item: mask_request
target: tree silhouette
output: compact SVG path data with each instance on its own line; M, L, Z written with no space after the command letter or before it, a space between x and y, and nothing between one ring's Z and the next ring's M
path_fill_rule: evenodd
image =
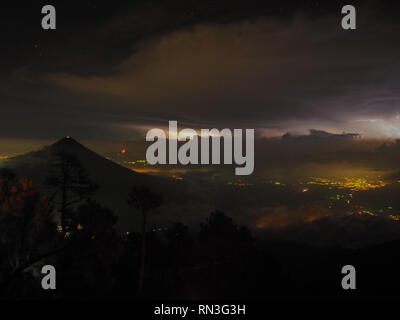
M105 294L107 290L111 287L114 280L114 276L111 271L118 263L124 251L121 235L114 228L118 218L110 209L102 205L93 199L89 199L81 204L71 212L69 236L63 240L67 245L63 253L58 256L57 265L60 272L59 280L71 293L76 291L77 282L79 284L80 292L75 295L90 295ZM96 292L93 292L93 287L96 287ZM74 278L76 282L70 282Z
M170 250L175 252L176 256L182 253L186 253L186 251L194 245L194 241L191 237L189 233L189 227L181 223L173 223L167 230L165 236Z
M189 282L187 275L188 270L193 271L199 264L197 247L194 239L190 233L188 227L182 223L174 223L165 231L164 237L166 251L164 254L167 266L171 270L165 280L168 286L175 286L175 287L179 293L179 287L175 285L178 282L182 284Z
M0 180L2 181L5 192L8 192L10 187L12 183L16 182L16 173L11 169L7 167L3 167L5 168L0 168Z
M199 241L205 255L211 257L212 261L214 283L217 284L219 265L223 265L227 263L235 264L243 259L247 252L251 251L253 248L254 240L249 230L244 227L236 225L231 218L219 211L214 212L207 218L206 223L202 224L199 234Z
M63 231L69 228L69 220L68 213L71 206L89 198L97 188L98 186L89 179L82 164L76 156L63 151L55 152L50 165L50 170L49 174L46 178L46 185L55 190L54 191L52 198L54 204L59 207L59 211L61 214L61 226Z
M207 218L206 223L201 224L201 227L199 237L200 242L206 247L210 248L214 255L224 255L222 256L235 255L246 250L253 245L254 240L249 230L242 226L235 224L233 220L222 212L218 211L215 211Z
M73 215L72 224L73 229L79 231L80 235L85 235L85 237L92 238L106 237L110 234L112 234L115 232L114 227L118 219L118 217L108 208L103 206L99 203L93 199L89 199L78 207L76 211Z
M19 275L28 267L54 251L52 241L57 237L55 225L53 221L52 210L51 205L46 197L41 197L30 180L21 180L15 185L11 186L10 190L6 192L4 187L4 183L0 180L0 284L5 284Z
M129 194L128 203L129 205L134 207L142 213L142 240L141 263L139 277L138 288L138 292L142 291L144 283L145 270L146 248L146 216L148 212L157 208L162 204L162 199L161 194L155 193L146 187L142 186L140 187L134 187Z

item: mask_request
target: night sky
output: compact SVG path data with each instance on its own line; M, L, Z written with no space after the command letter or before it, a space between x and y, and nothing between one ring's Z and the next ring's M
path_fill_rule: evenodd
M394 1L213 1L171 0L167 1L87 1L18 3L3 5L4 14L1 20L2 39L0 84L0 160L41 148L67 136L71 136L99 154L139 172L164 175L188 184L186 200L168 207L168 214L160 217L162 223L172 220L195 223L217 208L235 218L238 222L258 230L269 230L271 237L293 239L321 239L321 243L365 241L397 238L399 227L386 211L400 219L399 185L400 139L400 85L398 79L400 72L400 5ZM255 172L244 180L233 175L235 170L228 166L145 166L145 132L152 128L168 128L168 120L177 120L180 128L255 128ZM385 209L383 217L378 214L378 229L362 215L349 222L342 209L327 206L332 196L351 192L329 185L308 189L308 184L314 177L344 182L349 177L373 184L383 180L388 186L369 190L354 199L354 208L376 212ZM57 12L57 30L47 32L41 28L41 7L46 4L55 5ZM341 29L341 10L344 4L353 4L357 10L357 30ZM362 139L343 139L342 132L361 133ZM309 129L322 130L337 135L321 134L309 134ZM35 158L29 153L25 159L27 171ZM275 139L288 132L294 133L282 139ZM283 228L287 234L273 233Z
M37 139L54 140L69 134L80 140L132 139L141 137L150 128L168 126L168 120L178 120L179 126L197 128L255 128L258 136L277 136L289 131L303 133L312 128L337 133L345 131L362 133L364 137L400 137L400 87L398 79L400 68L399 20L400 6L388 1L212 1L172 0L168 1L103 1L88 1L11 3L2 5L4 14L1 20L2 39L0 89L0 140ZM344 31L341 27L341 6L351 3L357 8L357 30ZM41 30L41 9L44 4L53 4L57 11L57 31Z

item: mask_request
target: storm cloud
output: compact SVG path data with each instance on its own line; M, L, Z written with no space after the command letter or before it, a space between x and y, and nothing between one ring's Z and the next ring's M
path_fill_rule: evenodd
M64 54L61 44L54 49L65 62L61 64L52 58L39 69L34 65L21 65L15 68L2 79L2 112L0 133L2 137L23 137L22 131L32 137L45 138L68 134L83 138L101 137L106 138L129 138L137 136L146 128L165 125L169 119L194 128L220 127L255 128L260 136L280 135L287 131L305 132L310 127L334 132L351 131L374 137L398 136L400 88L397 79L400 67L398 60L400 46L396 40L400 26L393 20L375 13L372 5L364 5L358 10L357 31L345 31L340 28L341 17L340 10L317 15L296 11L286 16L240 16L223 23L219 20L198 20L169 28L163 28L166 24L162 10L156 6L144 6L139 10L119 13L103 23L69 39ZM99 50L99 54L90 49L98 49L101 34L107 39L113 37L115 52ZM149 24L141 17L150 11L156 22ZM86 40L88 49L79 49ZM110 55L110 60L102 60L102 55ZM135 31L133 20L137 21L139 29Z

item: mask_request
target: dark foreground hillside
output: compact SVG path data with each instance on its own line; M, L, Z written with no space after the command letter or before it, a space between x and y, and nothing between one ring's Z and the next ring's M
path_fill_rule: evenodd
M91 152L73 140L65 139L46 149L14 160L11 168L0 168L0 299L8 299L248 299L341 299L370 298L389 299L400 298L400 277L398 272L400 265L400 240L352 250L339 247L314 247L291 242L282 243L257 239L246 227L239 225L230 217L219 211L212 212L199 224L188 227L180 221L171 221L166 228L157 228L149 223L149 217L172 197L178 200L181 196L169 182L131 172ZM45 264L54 266L57 274L57 290L42 290L42 268ZM356 290L342 290L341 281L344 276L341 272L343 265L353 265L356 269ZM123 202L126 209L122 214L117 207L108 206L116 200ZM98 181L92 182L93 175L99 177ZM34 178L41 182L36 185Z
M1 299L224 299L333 299L377 298L382 299L399 298L400 278L397 271L400 265L399 241L356 250L349 250L341 248L316 248L295 244L262 244L245 228L238 226L228 217L220 212L213 212L201 226L199 233L194 233L184 225L177 223L167 230L146 232L147 244L143 282L140 288L142 235L134 232L122 236L112 229L117 220L111 211L94 202L85 203L77 211L69 232L54 231L56 226L49 220L46 200L35 198L34 191L25 189L31 198L28 202L35 201L35 210L22 233L22 218L15 210L12 215L5 216L4 205L1 212L0 243L1 264L0 281ZM348 264L355 265L357 272L357 291L346 291L341 288L341 268ZM57 269L57 290L42 290L40 269L49 263Z

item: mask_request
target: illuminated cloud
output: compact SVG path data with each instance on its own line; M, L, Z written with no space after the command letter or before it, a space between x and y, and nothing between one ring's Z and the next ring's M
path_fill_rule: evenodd
M0 120L0 136L60 137L69 134L79 137L135 137L145 127L159 127L166 124L168 120L176 120L185 127L196 128L218 127L243 128L258 128L260 136L280 135L287 131L305 132L311 128L338 133L344 131L359 132L367 136L384 136L397 137L399 133L391 122L398 114L400 87L398 83L400 46L397 40L400 29L396 19L379 16L375 7L364 6L355 32L340 29L340 13L310 15L305 12L292 12L286 15L236 15L234 19L196 19L188 23L184 21L168 28L170 23L160 7L145 6L137 10L121 12L99 25L89 27L62 42L54 43L51 57L37 64L18 64L1 82L2 107L4 111ZM361 118L378 120L372 123L362 123Z
M56 85L81 94L111 97L117 103L128 105L122 112L146 112L155 118L162 114L165 119L176 119L188 122L250 126L272 130L288 130L314 128L355 131L360 128L367 134L386 135L379 127L363 126L355 120L361 116L379 116L382 120L393 116L394 109L399 101L399 87L392 82L400 68L396 58L400 47L392 43L391 53L384 54L376 47L388 45L379 39L381 34L388 31L385 26L375 25L373 30L366 24L356 35L337 30L337 21L329 15L312 21L298 14L290 22L273 19L261 19L233 23L225 25L198 25L191 28L173 32L142 43L137 47L131 57L118 64L111 73L104 76L82 76L75 74L46 74L44 79Z

